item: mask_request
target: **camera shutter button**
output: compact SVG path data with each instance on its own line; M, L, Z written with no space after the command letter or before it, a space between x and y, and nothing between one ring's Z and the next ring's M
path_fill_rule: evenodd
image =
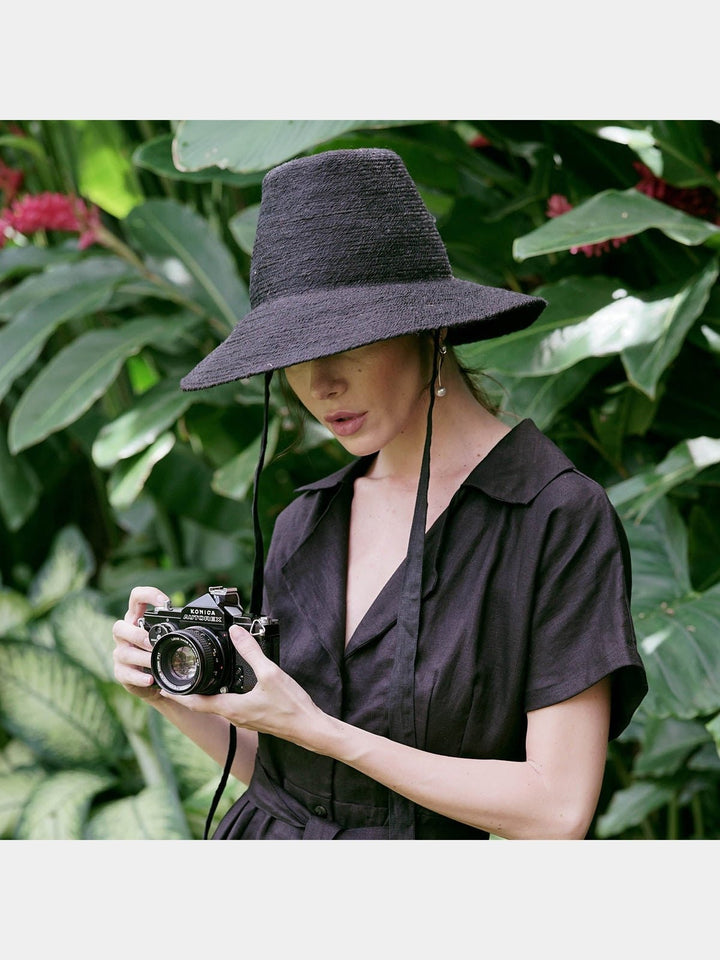
M314 805L313 811L314 815L320 818L325 818L329 815L326 807L321 804Z

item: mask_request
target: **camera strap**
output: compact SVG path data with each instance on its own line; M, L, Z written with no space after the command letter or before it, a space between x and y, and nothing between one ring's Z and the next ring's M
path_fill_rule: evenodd
M273 371L267 371L264 376L264 408L263 425L259 455L253 482L252 511L255 550L250 604L249 611L252 618L261 616L264 584L264 544L259 515L258 499L260 478L264 466L269 428L270 400L270 387ZM204 839L208 839L212 821L228 780L235 755L237 742L237 730L233 724L229 722L229 741L224 770L212 801L205 826Z

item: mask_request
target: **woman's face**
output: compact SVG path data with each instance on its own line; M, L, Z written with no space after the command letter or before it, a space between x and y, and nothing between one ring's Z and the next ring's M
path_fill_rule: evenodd
M429 351L418 336L408 335L285 368L288 383L300 401L317 420L330 429L339 442L353 455L362 456L377 452L400 436L419 431L419 436L424 436L427 407L427 386L429 378Z

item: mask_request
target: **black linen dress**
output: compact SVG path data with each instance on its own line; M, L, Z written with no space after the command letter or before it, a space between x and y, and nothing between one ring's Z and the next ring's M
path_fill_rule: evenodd
M527 712L571 698L609 674L612 678L611 740L625 728L648 689L629 613L630 559L622 526L602 487L577 471L566 456L527 419L509 432L472 472L425 536L423 608L415 671L416 745L434 754L524 761ZM280 664L326 713L385 737L388 733L389 680L393 661L396 621L404 563L390 578L345 646L345 594L350 513L354 479L366 470L372 458L363 458L325 479L302 488L302 494L278 517L266 565L266 611L280 620ZM388 839L388 789L340 762L261 733L254 774L249 787L222 820L213 839ZM417 839L485 839L488 834L416 806Z

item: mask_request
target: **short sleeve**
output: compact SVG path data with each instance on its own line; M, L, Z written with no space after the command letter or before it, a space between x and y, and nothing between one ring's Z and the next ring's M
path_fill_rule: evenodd
M532 620L531 650L526 688L526 710L531 711L573 697L610 674L612 686L610 740L623 731L648 690L645 673L638 651L630 610L631 572L629 551L623 527L603 488L574 470L557 478L540 496L545 499L545 522L536 577L535 603Z

